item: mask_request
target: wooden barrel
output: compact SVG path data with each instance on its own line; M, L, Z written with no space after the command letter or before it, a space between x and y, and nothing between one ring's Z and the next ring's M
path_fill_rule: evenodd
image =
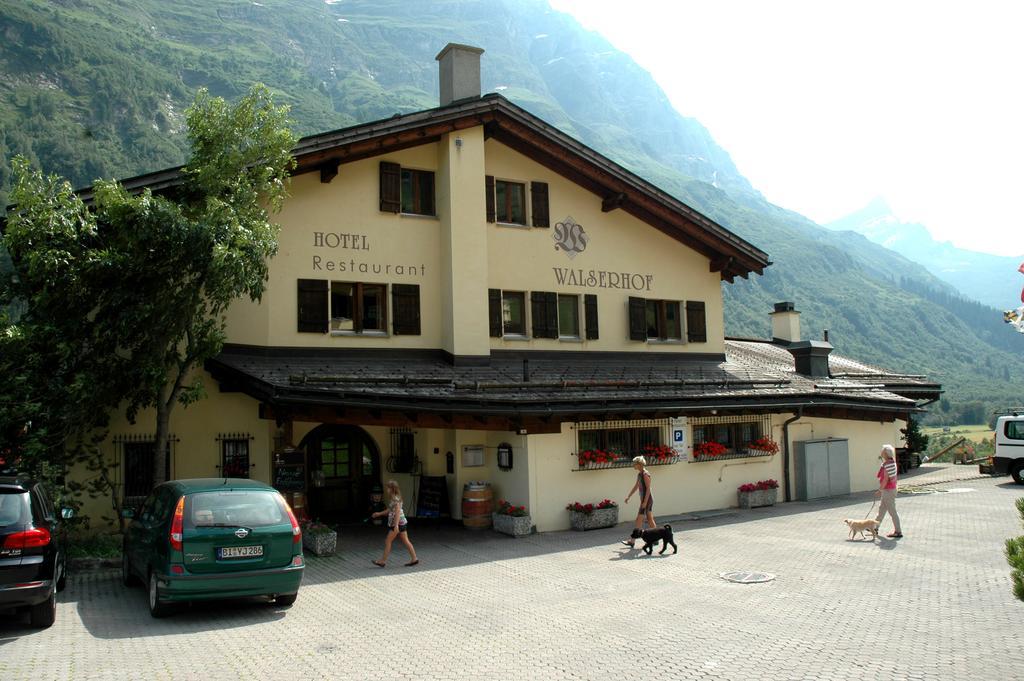
M464 486L462 509L463 523L466 528L475 530L492 528L493 494L491 487L488 483L471 483Z

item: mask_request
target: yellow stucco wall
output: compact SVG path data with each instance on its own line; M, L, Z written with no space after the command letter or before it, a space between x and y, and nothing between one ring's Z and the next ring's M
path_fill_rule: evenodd
M708 259L654 228L619 210L602 213L600 197L494 140L487 141L487 174L496 178L527 183L540 180L549 184L550 229L496 224L488 224L489 287L514 291L546 291L567 294L597 294L600 339L572 342L549 339L512 340L491 338L492 349L521 349L595 351L634 351L722 353L724 349L724 325L719 273L710 273ZM629 341L628 304L629 296L680 301L705 301L708 343L666 343ZM555 224L570 218L583 227L588 240L585 249L570 259L566 252L555 248ZM641 289L611 288L610 279L602 273L628 274L630 281ZM582 335L583 317L581 308L580 319Z

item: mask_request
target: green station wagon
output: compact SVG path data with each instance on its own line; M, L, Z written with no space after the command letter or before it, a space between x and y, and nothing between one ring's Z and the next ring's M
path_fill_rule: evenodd
M150 613L156 618L165 615L173 602L269 595L278 604L290 606L296 599L304 568L300 527L292 511L279 493L267 484L246 479L208 478L170 481L157 486L137 512L126 510L125 516L132 519L125 534L122 570L123 582L128 586L143 581L148 584Z

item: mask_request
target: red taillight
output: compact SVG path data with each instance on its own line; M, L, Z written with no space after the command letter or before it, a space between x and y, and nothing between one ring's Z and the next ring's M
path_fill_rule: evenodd
M174 513L171 525L169 538L171 549L182 551L184 504L184 496L179 498Z
M287 513L292 527L293 535L293 544L297 544L301 542L301 528L294 513L291 508L279 494L278 496L278 503Z
M18 549L37 548L47 546L51 541L51 534L46 528L35 528L30 530L14 533L7 536L3 543L3 548L8 549Z

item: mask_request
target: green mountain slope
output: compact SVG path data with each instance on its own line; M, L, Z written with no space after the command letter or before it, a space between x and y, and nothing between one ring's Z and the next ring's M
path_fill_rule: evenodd
M125 177L174 165L184 159L183 111L200 85L229 98L243 93L253 81L265 82L291 107L297 132L311 134L437 105L437 70L434 56L449 41L483 46L483 91L496 91L677 196L771 254L775 263L764 276L724 286L729 334L767 337L770 305L780 300L795 300L807 338L829 327L836 351L893 368L928 374L946 385L953 414L1021 402L1012 382L1021 376L1019 354L1024 338L1005 329L980 328L977 319L941 302L954 291L922 267L856 234L828 231L797 214L766 202L698 122L678 115L649 75L598 35L582 29L571 17L551 11L543 0L346 0L329 4L320 0L178 0L174 2L101 0L25 1L0 5L0 203L7 197L10 156L21 152L80 187L99 177Z

